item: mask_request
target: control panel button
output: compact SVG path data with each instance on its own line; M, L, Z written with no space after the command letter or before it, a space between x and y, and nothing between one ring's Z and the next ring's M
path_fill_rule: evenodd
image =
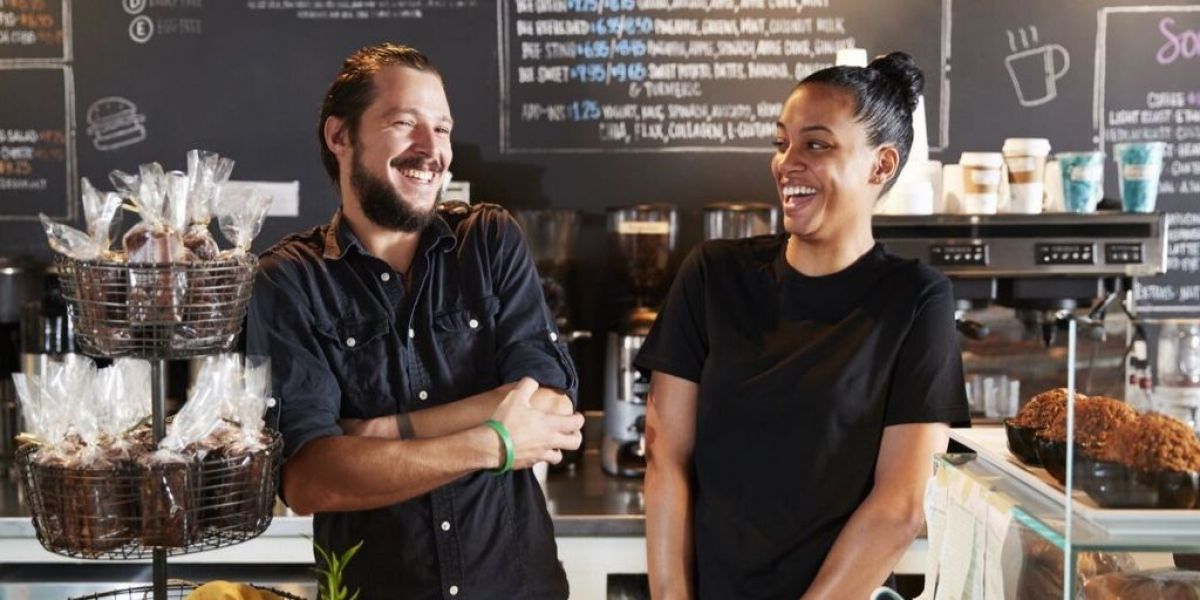
M1107 243L1105 246L1105 262L1109 264L1139 264L1143 263L1143 248L1141 243Z
M1088 243L1058 243L1054 244L1035 244L1035 262L1044 265L1064 265L1068 266L1089 265L1095 264L1093 245Z
M984 244L938 244L930 247L930 257L929 261L932 266L988 266L988 246Z

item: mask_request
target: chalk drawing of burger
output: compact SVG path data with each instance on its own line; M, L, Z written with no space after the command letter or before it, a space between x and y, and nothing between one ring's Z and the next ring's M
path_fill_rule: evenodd
M146 117L138 112L137 106L129 100L121 97L111 96L97 100L90 105L86 117L88 125L87 132L92 138L94 147L101 151L110 151L143 141L147 134L144 124Z

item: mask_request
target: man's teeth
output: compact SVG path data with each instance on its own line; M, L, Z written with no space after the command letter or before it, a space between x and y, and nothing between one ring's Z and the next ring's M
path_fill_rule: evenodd
M428 182L432 180L435 175L433 171L410 169L404 169L400 170L402 176L420 180L424 182Z
M783 195L786 197L808 195L816 194L818 192L815 188L808 186L802 186L790 185L782 188Z

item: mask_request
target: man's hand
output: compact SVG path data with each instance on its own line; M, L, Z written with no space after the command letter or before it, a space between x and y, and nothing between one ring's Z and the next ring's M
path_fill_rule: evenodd
M569 416L575 413L575 407L569 396L553 388L539 387L533 394L530 399L530 403L533 408L552 415Z
M562 460L562 450L574 450L579 448L582 440L581 429L584 422L584 415L572 412L561 414L564 410L560 400L548 397L562 395L549 389L538 402L549 406L552 412L533 407L533 399L539 390L537 382L529 378L523 378L498 406L491 418L501 423L508 431L513 442L515 458L513 470L527 468L539 462L547 462L556 464Z

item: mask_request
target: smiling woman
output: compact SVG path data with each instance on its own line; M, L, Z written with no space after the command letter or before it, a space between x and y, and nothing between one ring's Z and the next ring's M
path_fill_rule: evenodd
M922 526L922 495L934 452L945 449L948 424L968 421L950 282L918 261L899 259L873 240L870 224L873 205L904 164L912 141L912 111L922 84L921 74L907 54L895 53L864 67L836 67L814 73L795 88L781 109L770 168L785 215L784 234L701 243L682 265L659 317L642 346L636 365L653 373L647 409L647 540L651 585L654 597L865 597L884 580Z

